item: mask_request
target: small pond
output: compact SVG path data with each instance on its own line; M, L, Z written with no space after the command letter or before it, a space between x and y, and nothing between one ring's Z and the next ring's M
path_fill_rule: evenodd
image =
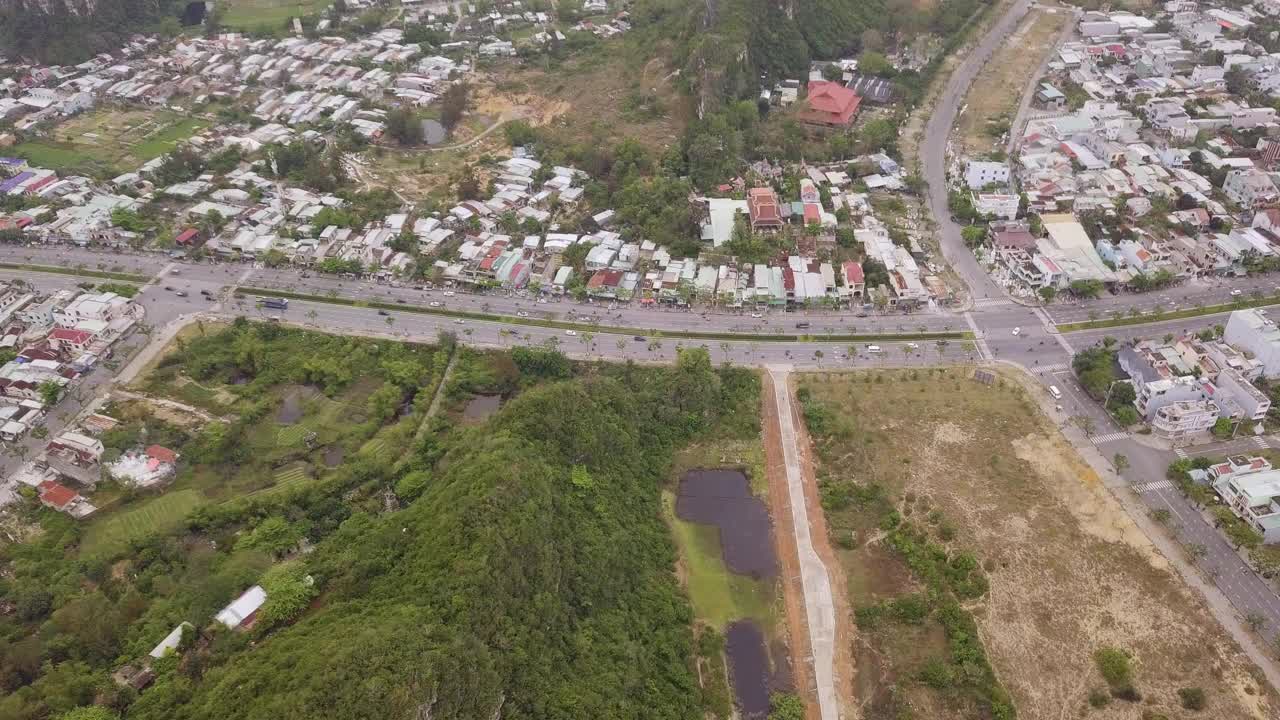
M719 470L705 469L687 472L681 479L676 504L676 515L686 521L714 525L719 528L723 556L726 566L733 572L758 578L773 577L778 571L771 531L771 522L766 504L751 493L749 481L745 474L738 470Z
M500 408L502 404L502 395L478 395L471 399L464 408L462 418L464 422L480 422L486 419Z

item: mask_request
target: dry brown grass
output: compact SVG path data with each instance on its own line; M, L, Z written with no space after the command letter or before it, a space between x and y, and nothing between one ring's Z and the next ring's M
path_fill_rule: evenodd
M817 441L823 478L879 482L906 518L952 527L951 548L972 550L989 574L991 592L971 606L993 667L1024 718L1137 718L1145 708L1181 719L1177 688L1203 687L1210 698L1206 717L1268 719L1279 705L1273 691L1255 679L1256 670L1207 610L1202 599L1187 588L1065 440L1036 409L1015 377L1004 375L994 387L968 380L965 370L929 372L897 371L803 376L815 399L836 414L833 431ZM920 631L898 632L861 634L857 665L860 700L874 698L915 668L920 657L945 646L945 639ZM856 547L841 552L853 607L917 589L917 583L894 553L878 543L873 524L858 529ZM1091 656L1103 646L1119 647L1134 655L1135 685L1145 698L1140 706L1116 700L1100 711L1087 708L1088 691L1105 686ZM971 709L948 707L937 694L907 680L907 696L921 718L973 717ZM848 518L832 518L833 534L850 532Z
M635 54L623 43L612 44L576 54L554 67L515 67L496 71L493 80L498 94L523 98L531 106L546 109L534 124L546 125L566 141L609 147L624 139L633 139L658 151L678 142L693 111L691 100L679 91L677 74L660 60L668 55L662 48L650 48Z
M1055 40L1070 17L1063 8L1053 12L1041 8L1030 11L1014 33L987 64L974 81L966 98L967 108L957 121L956 131L959 152L972 155L982 155L1000 147L1000 136L989 129L1006 126L1013 121L1024 90L1046 55L1052 52Z

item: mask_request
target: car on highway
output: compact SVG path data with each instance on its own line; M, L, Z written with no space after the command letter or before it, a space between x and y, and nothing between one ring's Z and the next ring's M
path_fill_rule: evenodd
M544 298L539 298L537 302L540 304L547 304L547 300Z
M1237 288L1238 289L1232 289L1229 294L1233 297L1237 297L1241 295L1242 291L1241 290Z
M455 296L455 292L453 291L444 291L443 294L446 297L451 297Z
M436 308L442 307L442 303L438 301L433 301L429 303L430 308L431 307Z
M856 313L856 317L860 318L864 318L868 317L868 313L864 311L863 311Z
M757 312L758 313L751 313L750 317L757 319L762 318L762 314Z
M810 322L800 322L795 324L796 329L806 329L810 328Z
M1021 331L1020 327L1014 327L1011 334L1016 337L1016 336L1020 336L1021 332Z
M526 311L517 311L517 313L516 313L518 317L529 317L529 313Z
M637 336L633 336L633 340L639 342L645 342L646 340L645 336L635 335Z
M175 290L175 288L171 286L165 286L164 289L171 292Z
M381 316L387 316L390 314L385 310L379 309L378 311L377 309L377 314Z
M179 297L187 297L188 293L187 292L182 290L178 290L175 294Z
M466 321L461 318L455 318L453 322L456 324L464 324L465 322Z
M907 349L914 351L919 349L918 343L913 342L909 342L905 344Z
M568 336L576 336L578 335L577 331L570 329L569 329L564 332Z
M405 304L406 302L407 301L401 298L397 298L395 303L404 304Z
M868 345L866 349L868 353L881 353L882 349L880 346L872 344L873 345Z

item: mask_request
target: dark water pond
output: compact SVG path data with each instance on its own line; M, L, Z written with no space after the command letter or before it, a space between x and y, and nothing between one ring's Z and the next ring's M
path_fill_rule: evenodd
M769 664L762 631L755 623L748 621L737 621L727 625L725 639L725 648L730 675L737 704L744 720L763 720L769 714L769 697L770 693Z
M285 425L291 425L299 421L304 413L303 401L305 392L298 388L294 388L286 393L276 415L276 422Z
M687 521L713 525L719 528L723 556L726 566L733 572L758 578L771 577L777 573L777 563L771 536L771 522L765 503L752 495L746 474L737 470L694 470L685 474L680 481L676 507L677 516Z
M204 20L207 12L206 3L202 0L195 2L190 2L186 5L181 18L181 25L186 26L200 25Z
M433 119L426 119L422 121L423 141L429 145L435 145L439 144L445 140L447 136L447 132L441 123Z
M463 411L462 420L469 422L478 422L486 419L501 407L502 399L501 395L480 395L473 398L468 402Z
M323 461L327 467L335 467L341 464L345 455L345 448L340 445L332 445L325 449L323 455Z

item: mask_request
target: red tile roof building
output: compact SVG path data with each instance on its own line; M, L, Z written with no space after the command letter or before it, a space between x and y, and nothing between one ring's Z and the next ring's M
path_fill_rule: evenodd
M148 457L164 463L172 464L176 462L177 458L177 453L170 449L159 445L151 445L146 448L145 453Z
M850 126L861 104L861 97L851 90L837 83L828 81L811 81L808 86L806 106L799 114L799 118L802 122L830 127L846 128Z
M782 227L782 220L779 212L778 199L772 188L751 188L748 193L748 211L753 231L778 229Z
M79 497L75 491L51 480L47 480L39 485L41 503L48 507L60 511L64 510L76 501Z

